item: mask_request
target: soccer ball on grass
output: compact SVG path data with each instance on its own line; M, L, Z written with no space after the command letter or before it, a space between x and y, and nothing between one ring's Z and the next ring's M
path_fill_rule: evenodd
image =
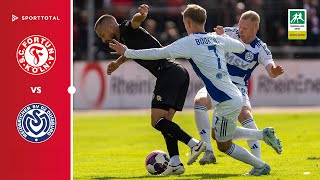
M149 154L146 158L145 164L148 172L153 175L161 174L167 168L169 161L170 160L168 155L163 151L159 150L155 150L150 153Z

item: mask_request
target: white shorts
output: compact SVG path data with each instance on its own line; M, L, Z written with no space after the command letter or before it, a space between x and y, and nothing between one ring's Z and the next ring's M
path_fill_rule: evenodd
M237 96L235 97L234 97L230 100L225 101L221 103L218 103L215 107L211 107L211 109L214 109L214 113L212 121L212 129L215 134L215 137L218 142L224 142L232 139L234 135L237 125L238 117L241 111L243 103L243 97ZM208 94L208 93L205 87L204 87L198 91L196 96L199 97L203 97L208 96L210 97L211 101L211 104L214 104L212 99Z
M242 85L238 84L236 84L237 88L239 89L242 94L243 104L242 106L246 106L247 107L250 109L251 109L251 105L248 95L248 90L247 86Z
M212 127L215 134L215 137L218 142L225 142L232 139L236 130L237 125L238 117L242 108L242 102L240 97L238 98L233 98L232 100L228 100L218 104L214 109L214 115L212 121Z
M242 108L242 104L243 102L242 97L238 96L236 96L231 99L218 104L214 107L212 107L214 114L212 120L212 129L215 135L216 140L219 142L225 142L232 139L237 127L238 117ZM201 97L203 97L208 96L207 88L203 87L198 92L196 96ZM210 99L211 99L211 104L214 104L212 99L209 95Z
M241 85L240 84L236 85L237 87L240 91L242 95L242 99L243 103L242 106L245 106L249 108L250 109L251 109L251 105L248 95L247 86ZM200 97L204 97L209 96L210 98L210 95L208 93L206 88L204 87L202 88L197 92L196 96ZM212 98L211 100L211 104L213 104ZM212 107L209 109L213 109L213 107Z

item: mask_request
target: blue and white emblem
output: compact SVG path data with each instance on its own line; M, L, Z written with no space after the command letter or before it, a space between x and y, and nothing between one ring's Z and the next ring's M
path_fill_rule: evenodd
M56 128L56 118L52 110L47 106L43 104L38 103L34 103L26 106L19 112L16 123L17 129L20 135L26 140L32 143L40 143L45 141L49 139L53 134Z
M250 62L251 61L253 60L254 56L255 55L251 52L250 51L246 52L245 56L245 60Z

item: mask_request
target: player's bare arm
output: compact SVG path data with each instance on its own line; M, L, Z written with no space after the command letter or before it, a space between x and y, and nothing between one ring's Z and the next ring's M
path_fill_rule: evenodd
M284 68L281 66L275 66L275 64L273 63L269 64L266 66L266 69L270 77L275 78L280 75L284 73Z
M216 28L214 28L214 32L215 31L217 35L222 35L224 33L224 29L223 26L218 26L220 25L216 26Z
M107 74L110 75L117 69L118 69L119 66L128 60L129 59L123 56L121 56L115 61L113 61L108 64L107 69Z
M111 52L111 54L115 54L124 55L125 52L128 48L124 45L117 41L118 40L113 39L113 43L109 43L109 47L114 50L115 50L115 52Z
M145 4L142 4L138 9L138 11L133 17L131 21L131 25L133 29L134 29L138 28L141 24L146 18L148 13L149 6Z

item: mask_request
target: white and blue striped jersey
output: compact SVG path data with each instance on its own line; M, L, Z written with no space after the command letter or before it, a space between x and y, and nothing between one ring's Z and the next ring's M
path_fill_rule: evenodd
M208 92L213 100L214 105L231 99L234 97L241 97L241 94L237 87L233 84L228 73L225 57L225 52L235 52L240 53L244 51L245 49L244 45L239 41L231 38L225 34L221 35L217 35L216 33L204 33L191 34L163 48L156 48L144 50L126 50L124 55L128 58L139 59L153 60L167 58L183 58L188 59L197 75L204 83Z
M246 86L248 85L248 81L254 69L260 64L264 65L266 67L268 64L273 63L272 55L268 48L266 44L256 37L250 44L246 44L241 40L239 35L239 31L237 27L225 27L224 30L227 35L234 39L236 39L243 43L245 47L245 51L241 53L234 53L230 52L226 53L227 68L233 83L242 85Z

